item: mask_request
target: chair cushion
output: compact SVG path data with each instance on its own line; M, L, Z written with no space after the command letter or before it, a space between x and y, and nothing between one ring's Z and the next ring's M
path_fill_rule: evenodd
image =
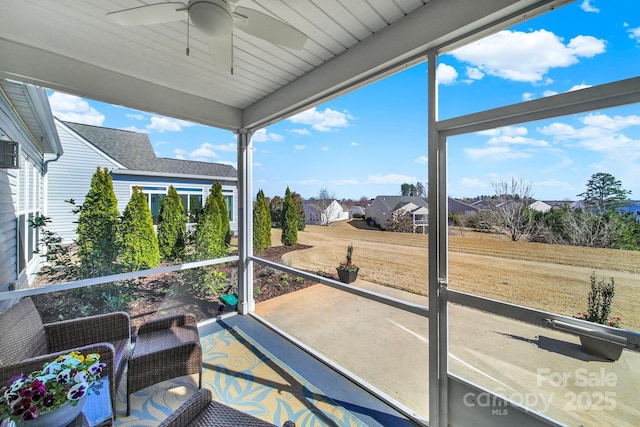
M2 343L0 346L0 366L9 364L48 353L46 336L41 318L33 302L30 298L24 298L19 302L0 314L0 331L2 331Z

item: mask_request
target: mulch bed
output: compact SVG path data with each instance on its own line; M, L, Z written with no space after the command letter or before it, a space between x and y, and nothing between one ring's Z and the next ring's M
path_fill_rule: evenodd
M179 273L166 273L141 279L136 283L134 299L130 302L127 310L130 314L134 326L138 327L144 322L160 316L187 312L194 313L199 320L210 318L222 313L233 311L235 307L229 307L221 303L220 296L210 292L200 295L194 295L190 292L180 290L184 286L182 278ZM273 268L254 263L254 296L256 303L305 288L315 283L311 281L282 272ZM82 298L82 291L75 290L34 296L33 298L42 316L45 323L92 314L75 308L80 306L78 298ZM283 253L310 248L310 246L298 244L294 246L278 246L270 248L260 254L260 258L276 262L280 261ZM226 274L231 281L237 280L237 262L217 266L217 270Z

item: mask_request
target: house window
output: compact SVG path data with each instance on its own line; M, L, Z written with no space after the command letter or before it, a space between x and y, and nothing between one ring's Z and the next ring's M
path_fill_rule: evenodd
M143 193L147 197L147 201L150 209L154 225L157 225L160 208L162 201L166 195L167 191L167 187L158 187L146 186L141 188Z
M188 218L188 222L195 222L198 212L202 207L203 203L202 188L176 188L177 193L179 194L184 211Z

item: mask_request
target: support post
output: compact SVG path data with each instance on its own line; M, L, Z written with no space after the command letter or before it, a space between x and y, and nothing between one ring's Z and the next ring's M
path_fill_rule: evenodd
M448 359L447 301L446 294L447 272L447 206L446 183L446 138L440 136L436 128L438 108L436 71L437 65L437 51L429 51L428 56L428 199L429 210L428 263L429 297L428 301L429 313L429 425L446 427L448 423Z
M253 262L249 259L253 254L253 212L252 189L252 133L245 130L238 130L237 135L238 173L238 218L239 222L238 247L239 258L238 265L238 313L245 315L255 310L255 302L253 296Z

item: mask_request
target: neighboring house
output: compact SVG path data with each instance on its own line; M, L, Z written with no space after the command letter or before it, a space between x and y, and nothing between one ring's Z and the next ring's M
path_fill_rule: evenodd
M40 215L46 214L47 169L62 153L62 148L58 137L45 90L31 85L0 79L0 153L2 153L0 172L0 227L2 234L0 241L0 292L27 287L40 267L41 258L32 253L38 247L39 232L30 225L29 221Z
M540 212L546 212L552 209L551 205L545 202L541 201L535 201L528 206L532 210Z
M322 225L327 225L333 222L348 220L349 218L349 212L345 211L344 209L336 199L330 202L324 209L324 204L314 200L304 202L306 221L307 224Z
M365 209L360 206L356 205L351 208L351 210L350 214L351 218L364 218L365 216Z
M449 197L448 200L448 212L452 214L459 215L470 216L474 215L478 213L480 209L478 207L470 205L465 203Z
M73 207L66 200L73 199L77 205L81 205L89 189L92 176L98 167L107 168L111 174L119 210L121 215L129 201L134 187L139 185L147 196L150 208L156 222L162 200L166 194L170 185L174 186L181 198L186 213L193 219L196 211L201 208L214 182L221 182L229 215L231 229L237 233L238 222L237 211L238 197L236 168L223 164L164 158L157 158L147 135L135 132L61 121L56 119L57 129L65 154L49 169L48 215L52 221L48 228L59 235L67 243L75 240L77 215L72 213Z
M371 219L384 230L387 229L388 223L392 217L394 212L401 211L413 215L413 222L414 230L419 227L425 228L428 224L428 205L425 200L417 196L377 196L366 210L366 217Z

